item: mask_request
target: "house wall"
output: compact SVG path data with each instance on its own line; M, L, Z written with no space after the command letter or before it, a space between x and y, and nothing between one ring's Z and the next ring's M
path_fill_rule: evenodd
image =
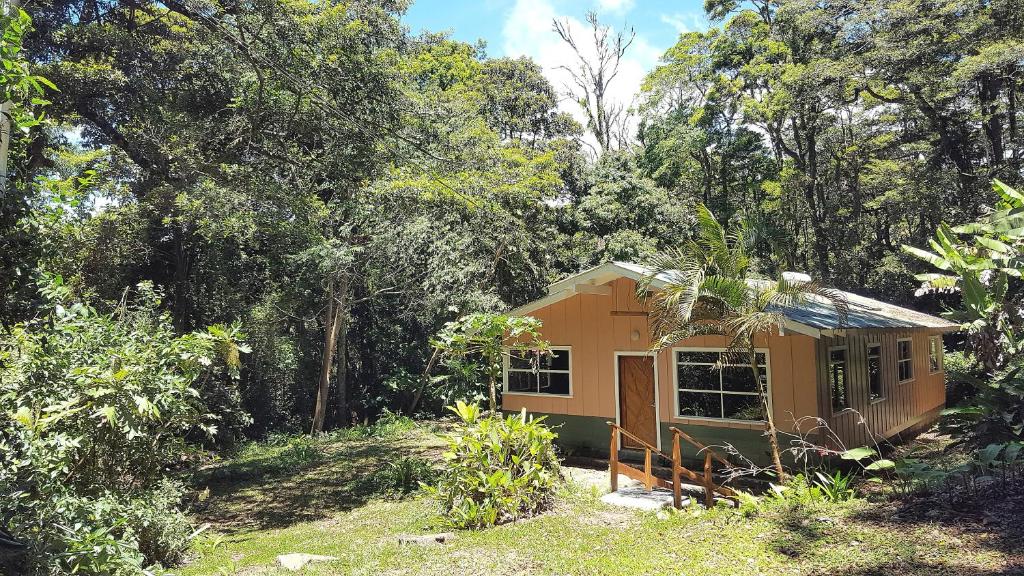
M945 403L944 371L929 373L928 337L942 333L930 330L847 330L844 337L822 337L817 343L819 412L825 415L830 427L846 448L875 444L875 440L895 438L902 432L934 420ZM846 346L851 409L836 413L832 412L830 381L828 377L829 349L836 346ZM866 353L868 343L881 343L883 399L872 402L869 396ZM898 383L897 362L897 341L901 338L912 338L913 381Z
M563 444L583 446L607 453L610 436L606 421L615 421L617 399L615 390L616 352L647 352L650 348L648 323L644 308L635 295L635 281L619 278L607 284L613 289L611 295L578 294L530 313L543 322L542 333L552 346L571 346L572 394L571 398L507 393L503 395L503 411L518 411L524 408L531 413L548 415L550 423L563 426L558 430ZM773 411L777 425L781 431L793 431L797 420L818 415L819 396L816 341L807 335L791 334L784 336L772 335L759 338L756 344L769 350L770 382ZM675 417L674 359L670 348L657 353L658 416L660 423L662 450L669 452L673 436L668 431L668 426L676 426L709 445L731 444L756 462L766 462L767 448L762 423L730 422ZM702 336L679 342L676 346L703 347L726 347L727 339L721 336ZM688 454L694 451L686 444L683 451ZM805 430L811 426L806 420L802 423Z

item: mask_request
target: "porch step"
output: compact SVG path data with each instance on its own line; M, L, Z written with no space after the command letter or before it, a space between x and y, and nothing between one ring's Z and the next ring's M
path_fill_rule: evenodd
M656 488L648 493L642 486L632 486L621 488L615 492L608 493L601 498L602 502L610 505L643 510L654 511L672 507L673 495L671 491ZM690 504L690 497L684 496L681 503L684 507Z

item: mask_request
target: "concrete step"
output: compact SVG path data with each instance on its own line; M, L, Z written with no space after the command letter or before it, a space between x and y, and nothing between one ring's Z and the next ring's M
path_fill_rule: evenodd
M615 492L608 493L601 498L602 502L610 505L634 509L654 511L672 507L673 495L671 491L656 488L649 492L640 485L621 488ZM690 504L689 496L683 496L682 503L684 507Z

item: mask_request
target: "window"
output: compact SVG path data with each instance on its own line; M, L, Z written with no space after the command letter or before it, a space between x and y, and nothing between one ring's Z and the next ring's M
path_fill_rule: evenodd
M833 412L839 412L844 410L850 408L850 401L847 376L847 347L834 347L829 349L829 378L832 402L832 408Z
M719 350L676 350L676 370L679 417L691 417L751 421L763 420L762 397L758 385L755 381L751 367L743 358L727 358ZM768 377L767 354L758 351L756 357L761 375L761 382L767 389Z
M943 366L943 349L941 336L933 336L929 338L929 369L932 374L942 371Z
M898 376L899 382L906 382L913 379L913 359L912 340L908 338L897 340Z
M867 373L868 377L870 400L875 401L883 399L882 377L881 344L877 343L867 344Z
M570 383L571 379L570 362L571 350L567 347L552 347L549 352L541 353L534 351L509 351L506 357L505 384L505 393L514 393L541 394L568 396L571 392Z

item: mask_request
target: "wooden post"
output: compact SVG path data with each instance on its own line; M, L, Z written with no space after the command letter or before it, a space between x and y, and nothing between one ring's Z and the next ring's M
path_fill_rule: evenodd
M610 426L611 432L610 452L609 459L610 487L611 492L616 492L618 488L617 478L618 472L618 456L616 432L617 432L614 426Z
M681 454L680 439L678 434L673 434L672 467L673 501L673 506L677 509L682 508L681 497L681 480L680 476L681 462Z
M651 491L653 486L652 471L651 452L650 448L645 448L645 478L644 483L647 491Z
M712 476L712 456L710 451L705 451L704 470L705 507L710 508L714 505L714 486Z

